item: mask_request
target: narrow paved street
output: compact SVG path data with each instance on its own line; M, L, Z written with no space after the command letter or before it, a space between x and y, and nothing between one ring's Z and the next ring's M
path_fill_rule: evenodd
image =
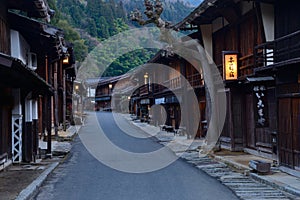
M238 199L227 187L223 186L220 182L182 160L180 158L170 165L160 170L147 173L129 173L121 172L106 166L93 157L87 150L78 137L75 140L73 148L67 159L52 173L34 199L53 199L58 200L73 199L77 199L126 200L157 200L159 199L164 200L173 199L171 200L208 199L210 200L215 199L229 200ZM152 138L142 139L129 136L119 129L112 117L112 113L103 113L99 112L97 116L99 119L102 128L112 142L122 148L134 152L148 152L156 150L164 146L159 144ZM85 126L81 128L80 134L94 132L96 124L90 123L89 118ZM127 132L131 129L135 134L145 135L138 128L128 123L126 127ZM167 156L174 157L173 153L170 150ZM116 162L124 163L124 160L117 160ZM109 152L105 152L109 156Z

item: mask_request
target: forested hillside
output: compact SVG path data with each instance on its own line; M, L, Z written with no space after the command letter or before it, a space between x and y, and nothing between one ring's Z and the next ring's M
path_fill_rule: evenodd
M128 1L114 0L48 0L50 7L55 9L56 13L54 18L51 23L63 29L65 33L66 40L71 42L74 46L76 59L79 63L83 61L88 54L90 52L102 41L123 31L127 30L136 25L129 20L129 14L131 10L140 9L143 13L144 9L143 0L132 0ZM113 62L111 66L103 75L106 76L113 76L122 74L135 67L144 63L155 54L155 50L143 49L124 55ZM162 17L168 21L175 23L183 19L192 9L191 7L179 1L172 2L168 2L162 1L164 5L165 10ZM96 65L101 65L100 58ZM91 74L93 74L96 69L91 69ZM109 58L109 55L103 56Z

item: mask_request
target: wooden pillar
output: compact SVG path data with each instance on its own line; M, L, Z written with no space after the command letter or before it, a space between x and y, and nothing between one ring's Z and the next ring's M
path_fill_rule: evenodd
M25 123L24 146L24 161L27 162L31 162L33 157L33 137L32 130L33 132L32 125L32 100L27 98L25 100Z
M187 92L188 92L187 88L187 84L186 81L182 81L182 110L181 114L183 118L182 121L182 125L185 126L187 135L187 138L191 138L192 136L191 137L189 118L191 113L188 113L188 97ZM182 60L180 60L180 69L181 75L185 77L187 80L187 74L186 67L187 69L186 63Z
M36 99L32 101L32 125L33 141L33 156L35 162L36 158L36 157L38 153L39 142L38 131L38 102Z
M42 126L43 139L45 142L47 137L46 136L48 120L48 113L49 111L47 109L47 97L48 99L47 95L44 95L42 101L43 105L42 103L43 114L41 115L43 115L42 119L43 117Z
M43 103L43 97L41 96L39 96L38 101L38 120L39 118L38 123L38 134L44 135L44 129L43 122L44 116L43 112L44 114Z
M66 130L66 72L67 71L63 70L63 128L65 132Z
M45 127L47 131L47 155L51 155L52 152L51 147L51 123L52 119L51 114L51 96L48 94L46 94L44 99L45 113ZM51 84L51 77L50 79L51 71L50 66L48 58L48 56L46 56L45 65L45 74L46 82Z
M58 119L58 63L56 62L54 62L54 102L53 100L54 106L54 125L55 133L55 137L58 137L58 122L59 124Z
M63 80L64 82L63 75L64 72L63 67L63 62L64 61L60 60L59 65L59 70L57 71L59 71L58 75L59 73L58 79L59 79L58 83L60 84L58 84L59 90L58 88L59 92L58 94L59 96L59 123L63 123L64 121L64 113L63 115L64 107L63 109L64 105L64 99L63 94L64 96L63 92L64 94L63 90L64 86L62 85L64 85Z
M45 100L45 102L47 110L47 115L46 119L47 121L46 125L47 133L47 153L48 157L50 154L50 157L52 153L51 144L51 123L52 119L51 110L51 96L49 95L48 94Z

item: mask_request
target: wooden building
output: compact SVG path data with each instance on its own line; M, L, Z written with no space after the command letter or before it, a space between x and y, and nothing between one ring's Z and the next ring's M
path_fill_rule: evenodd
M116 76L118 77L102 77L98 80L98 84L96 89L95 100L96 104L95 105L95 110L98 111L112 111L113 107L112 106L112 98L113 92L115 85L120 79L120 77Z
M125 113L136 113L137 110L140 110L138 105L140 105L139 100L140 89L136 81L132 77L130 73L114 77L102 77L98 79L98 83L96 88L96 92L94 100L95 100L95 110L100 111L111 111Z
M237 0L204 0L200 5L182 21L173 27L178 31L195 31L190 37L199 41L216 64L223 79L226 94L227 106L226 119L220 139L220 147L234 151L245 151L255 155L270 158L289 169L300 170L300 134L299 130L300 120L300 70L298 66L300 59L299 47L300 27L299 21L295 20L299 14L300 3L294 2L288 4L282 1L268 0L251 1ZM188 90L196 93L199 105L200 115L198 132L198 136L205 135L206 123L210 117L210 109L207 101L208 96L205 90L206 83L203 79L203 74L196 71L191 63L178 56L165 56L164 52L160 52L148 62L166 65L177 71L167 74L163 77L148 73L147 76L151 77L152 82L146 82L136 90L131 98L131 103L134 113L141 118L143 106L149 108L156 104L161 104L167 113L166 124L178 129L181 120L194 121L193 117L186 119L181 118L179 102L186 98ZM182 91L183 85L180 75L187 79L192 87L186 91ZM182 124L188 126L187 121Z
M86 98L84 100L84 109L86 110L93 111L95 110L95 106L96 102L95 103L96 91L99 82L99 78L89 78L84 80L84 84L86 88Z
M298 170L300 170L300 90L300 71L299 67L300 57L299 41L300 37L300 24L298 20L294 20L299 17L300 2L294 2L288 3L281 1L272 1L268 9L273 12L273 17L269 19L268 23L264 27L269 28L269 32L264 43L256 46L254 51L255 59L255 73L258 75L270 76L275 77L275 81L272 85L275 89L273 97L275 102L273 115L277 126L274 132L276 134L274 141L277 145L274 151L278 152L278 157L280 165L286 167Z
M38 146L39 134L46 131L51 134L52 124L52 115L54 118L54 125L56 132L59 122L64 120L65 80L65 75L75 76L73 69L66 71L65 67L72 68L72 47L68 48L63 41L63 31L42 22L28 17L40 18L49 21L54 12L49 8L46 0L31 1L13 1L2 1L0 13L0 57L1 79L0 83L1 97L1 115L0 122L1 126L0 139L0 155L5 155L14 162L33 162L38 154ZM11 9L23 11L28 16L23 16L9 10ZM51 137L49 137L48 149L48 153L51 153ZM69 62L64 65L63 59L69 57Z
M199 41L203 41L203 46L219 68L219 72L223 75L227 99L227 116L220 140L222 147L235 151L241 150L279 161L280 165L299 170L299 152L300 148L299 125L299 88L300 78L298 65L299 61L299 22L295 19L298 15L299 3L295 2L288 4L282 1L264 0L258 1L206 0L181 22L174 27L178 30L194 30L200 33ZM236 69L233 74L227 74L226 67L227 58L236 60Z
M157 123L154 122L155 125L163 125L172 126L174 130L183 129L189 138L202 137L206 135L206 108L205 89L203 77L203 74L194 68L191 63L177 55L172 55L166 56L165 50L161 50L155 57L148 61L148 64L154 63L168 66L172 69L164 71L163 69L153 70L154 73L151 79L153 83L150 83L152 88L152 96L153 100L150 106L155 105L160 105L162 106L157 114L157 119L163 112L164 109L167 115L164 123L162 119ZM181 111L184 110L183 106L188 104L190 106L196 106L188 109L196 109L200 111L199 121L192 120L199 118L191 113L188 114ZM192 93L195 93L198 102L196 104L192 103L188 103ZM196 37L199 33L190 35L192 37ZM186 85L186 81L191 86ZM193 127L193 131L188 129ZM197 133L194 136L193 133Z

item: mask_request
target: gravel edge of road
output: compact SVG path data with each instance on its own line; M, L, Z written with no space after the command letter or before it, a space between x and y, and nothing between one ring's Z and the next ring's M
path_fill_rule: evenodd
M40 176L24 189L22 190L16 198L16 200L28 200L33 197L38 190L44 182L48 176L59 164L59 162L54 162L56 163L52 163Z

